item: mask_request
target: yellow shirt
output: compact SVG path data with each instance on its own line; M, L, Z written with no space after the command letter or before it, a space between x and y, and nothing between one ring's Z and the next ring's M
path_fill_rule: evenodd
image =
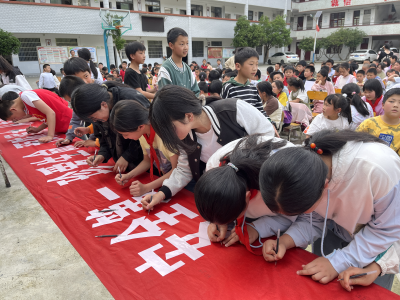
M288 98L285 92L283 91L279 94L279 98L278 99L281 104L285 107L287 106Z
M160 170L163 174L167 173L171 170L172 166L170 162L170 157L174 155L175 154L166 149L160 137L156 134L154 138L153 145L154 148L157 154L157 155L160 165L161 170ZM143 136L139 138L139 139L143 152L144 155L148 155L150 158L150 147L145 138ZM158 167L157 166L156 163L154 161L154 166Z
M366 120L362 122L356 130L356 131L361 132L366 132L379 138L386 142L400 157L400 124L396 125L391 125L387 124L382 120L381 116L377 116Z

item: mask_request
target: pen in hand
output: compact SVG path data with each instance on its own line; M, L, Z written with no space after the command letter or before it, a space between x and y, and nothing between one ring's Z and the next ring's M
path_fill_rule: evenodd
M153 201L152 200L153 196L151 196L149 204ZM148 216L150 212L150 208L148 211Z
M279 243L280 233L280 229L278 229L277 238L277 242L276 251L275 249L276 255L278 253L279 249ZM275 267L277 262L278 261L275 261Z
M376 273L378 271L374 270L376 271L372 271L364 273L356 274L349 277L349 279L352 279L368 275ZM339 279L336 281L340 281L345 279L343 278Z

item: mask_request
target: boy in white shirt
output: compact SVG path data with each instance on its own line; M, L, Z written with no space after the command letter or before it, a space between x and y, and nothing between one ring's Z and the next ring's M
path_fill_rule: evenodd
M41 89L45 89L56 93L57 95L58 93L58 91L57 86L52 73L51 72L51 68L49 64L44 64L43 67L43 73L40 74L39 84L39 88Z

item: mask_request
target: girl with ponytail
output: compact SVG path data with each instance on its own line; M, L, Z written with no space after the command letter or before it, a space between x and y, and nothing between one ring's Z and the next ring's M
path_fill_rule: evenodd
M113 130L121 135L124 139L140 141L140 145L143 152L143 159L138 166L128 173L121 176L118 173L114 179L121 185L123 185L133 178L138 176L146 171L150 170L150 177L152 181L146 185L137 180L133 181L130 187L130 192L132 196L140 196L162 186L162 182L169 177L177 165L178 155L172 153L166 149L162 141L150 124L149 117L149 110L137 101L121 100L113 108L110 115L110 123ZM153 174L161 176L155 180Z
M122 172L131 170L139 164L143 158L143 154L138 141L126 140L119 134L115 134L110 128L109 119L110 113L113 107L121 100L137 101L147 108L150 106L150 102L142 94L126 85L118 83L114 82L107 82L101 85L95 84L87 84L81 85L74 90L71 96L71 106L76 115L82 120L93 123L94 136L100 140L100 148L95 160L93 155L87 159L87 163L91 166L96 167L103 162L105 163L112 157L115 163L114 172L118 172L118 166Z
M309 276L314 280L325 284L338 277L343 278L343 273L351 267L364 268L375 267L379 270L376 275L382 275L374 282L390 290L395 274L388 274L390 267L381 265L380 255L400 240L400 182L400 159L397 154L378 138L367 133L361 133L348 130L338 131L323 130L306 139L303 147L293 147L280 150L263 163L260 172L260 192L265 203L271 211L289 216L299 215L297 219L281 237L279 243L279 251L275 254L276 241L270 239L264 243L263 252L265 260L272 262L283 259L286 251L294 247L306 247L314 242L313 253L322 256L303 266L299 266L297 274ZM350 289L347 276L344 280L347 282L346 289Z
M259 236L262 238L276 235L277 229L286 230L295 218L278 216L270 211L263 201L259 189L259 173L262 163L278 150L288 147L294 147L291 143L281 139L262 136L255 134L229 143L213 154L208 161L205 174L198 181L194 190L197 209L203 218L211 223L208 228L208 234L211 241L216 242L223 242L227 247L240 240L244 244L249 247ZM249 225L244 226L244 216L253 219L268 215L271 221L266 227L266 220L261 221L262 227L258 225L258 220ZM229 224L238 218L238 225L225 240ZM249 238L245 239L242 229L248 233Z
M309 126L305 129L304 133L309 137L321 130L326 129L333 129L338 130L349 129L352 122L352 118L350 106L350 101L347 97L347 95L336 94L332 94L327 96L324 101L323 110L322 114L317 115Z
M352 123L350 129L354 130L365 120L374 117L373 110L370 104L362 100L360 96L360 87L354 83L350 83L345 85L342 89L342 94L346 94L350 102L351 111L352 117Z

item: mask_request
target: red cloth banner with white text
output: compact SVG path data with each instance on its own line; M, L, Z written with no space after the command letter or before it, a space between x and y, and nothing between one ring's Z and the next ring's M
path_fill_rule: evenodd
M393 299L399 296L374 284L368 287L356 287L351 293L346 292L336 280L326 285L315 282L309 277L297 276L296 271L314 259L315 255L300 249L289 250L284 259L275 264L265 262L263 257L251 254L240 244L227 248L218 243L211 243L207 237L207 225L197 212L192 193L183 190L166 203L157 206L149 215L141 209L140 198L129 195L129 184L122 188L114 180L115 174L112 170L112 161L93 169L86 164L86 159L95 149L75 148L71 145L55 148L54 143L38 144L36 140L44 134L26 135L26 124L19 125L0 121L0 147L3 157L109 291L115 299L302 299ZM138 179L145 183L150 181L147 173ZM112 238L95 238L100 235L120 235ZM101 213L106 208L114 211Z

